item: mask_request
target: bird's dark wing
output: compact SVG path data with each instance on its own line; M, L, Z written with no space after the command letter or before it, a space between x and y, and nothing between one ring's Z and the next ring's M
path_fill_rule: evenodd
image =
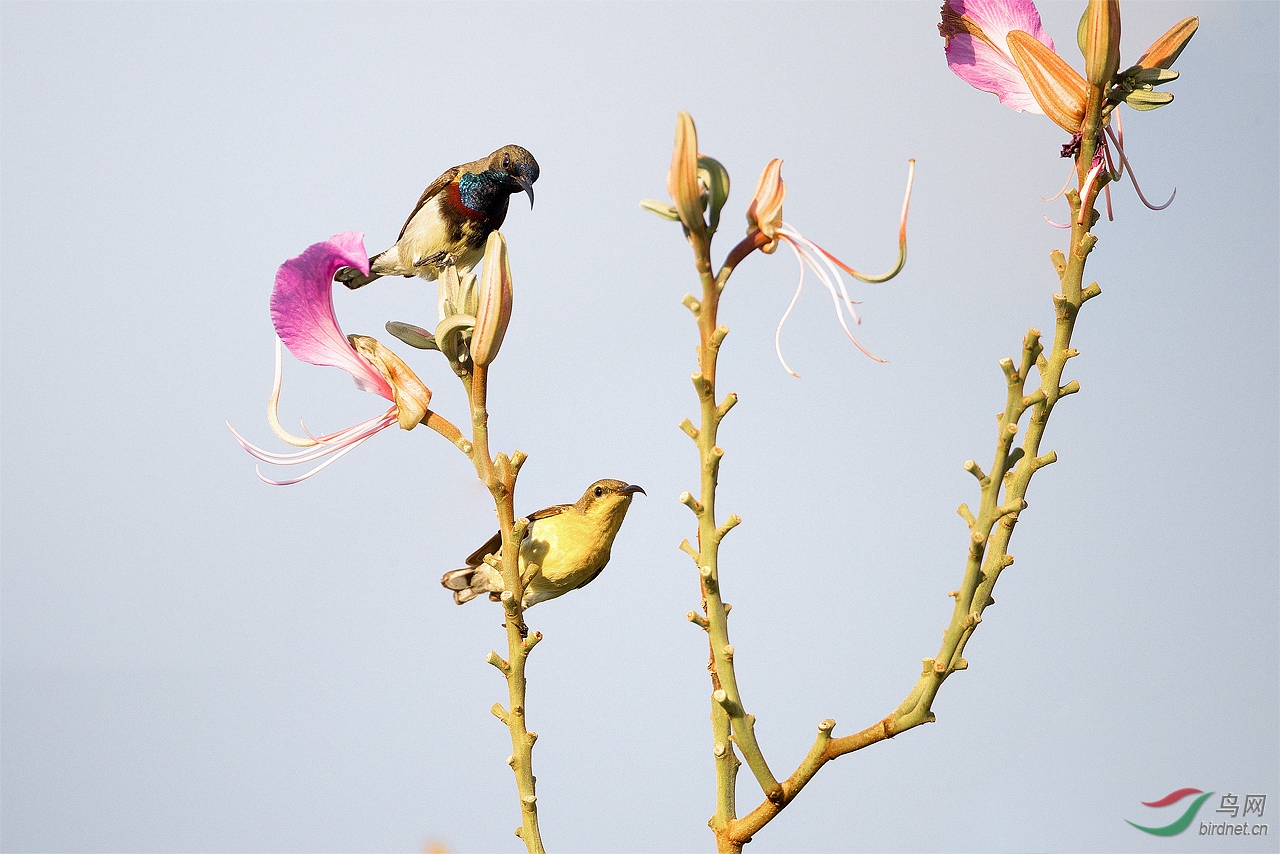
M495 534L481 547L466 559L467 567L475 567L483 563L484 557L490 554L496 554L502 545L502 536L500 532ZM563 504L561 505L554 505L535 512L527 517L531 523L537 520L560 514L573 507L573 505Z
M557 515L571 509L574 505L566 504L554 505L535 512L527 517L531 523L537 520Z
M403 236L409 224L421 208L431 199L445 188L457 175L464 166L458 166L447 170L431 183L423 192L415 207L406 220L398 237L397 241Z
M501 532L495 534L481 547L466 559L466 565L469 567L475 567L480 565L483 561L484 557L490 554L496 554L501 547L502 539Z

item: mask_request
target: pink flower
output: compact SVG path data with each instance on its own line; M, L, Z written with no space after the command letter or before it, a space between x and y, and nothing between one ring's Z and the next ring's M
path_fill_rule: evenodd
M347 232L311 246L300 255L284 262L278 270L271 300L272 321L278 335L275 380L267 417L274 433L286 443L309 450L280 455L256 447L231 430L242 447L257 459L276 465L295 465L325 460L301 477L286 481L262 480L274 485L288 485L305 480L390 425L398 423L404 429L412 429L425 416L432 393L397 356L374 339L361 336L344 336L337 322L332 301L333 274L341 267L349 266L368 274L369 262L360 232ZM394 403L384 414L329 435L300 437L292 435L281 426L276 412L282 377L281 342L297 359L317 365L338 367L348 372L360 390L375 393Z
M1042 27L1038 12L1032 0L946 0L942 8L942 22L937 26L946 41L945 51L949 66L954 73L975 88L996 94L1002 103L1015 110L1043 114L1043 110L1037 102L1007 44L1008 34L1012 31L1025 31L1052 51L1055 47L1052 40Z

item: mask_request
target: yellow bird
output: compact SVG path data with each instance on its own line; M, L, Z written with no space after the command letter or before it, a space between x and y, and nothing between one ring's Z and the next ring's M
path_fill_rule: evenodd
M575 504L557 505L540 510L528 516L530 524L521 545L518 566L523 578L534 563L540 568L526 583L521 605L526 608L584 586L596 578L609 561L611 548L635 493L646 494L641 487L612 479L603 479L592 484ZM442 585L453 592L456 603L461 604L487 592L491 600L499 602L504 586L500 571L484 562L487 556L501 557L501 536L499 532L466 559L466 567L444 573Z

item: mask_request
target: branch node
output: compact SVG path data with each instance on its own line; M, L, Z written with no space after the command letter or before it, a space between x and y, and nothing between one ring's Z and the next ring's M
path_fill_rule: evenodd
M690 556L694 561L696 563L700 563L700 554L689 542L687 538L680 543L680 549Z
M967 660L963 658L958 659L953 668L954 672L955 671L967 670L968 666Z
M981 485L985 486L989 481L988 477L983 471L979 464L974 459L969 459L963 465L964 469L970 473L978 480Z
M719 348L723 340L729 332L728 325L720 324L712 331L710 344L712 348Z
M696 316L700 315L701 305L697 299L691 294L686 294L682 300L682 304L692 312Z
M528 563L521 575L520 582L522 588L527 587L530 581L541 573L541 566L537 563Z
M514 769L516 765L516 757L513 755L509 755L506 760L507 764Z
M536 795L524 795L521 799L523 805L526 810L532 811L534 810L537 799Z
M953 598L958 600L960 595L960 590L952 590L946 594L948 597Z
M723 741L718 741L714 743L713 752L716 757L723 757L727 750L727 745Z
M1014 557L1011 555L1005 554L1001 559L1000 564L1002 569L1006 568L1011 565L1015 562Z
M935 672L935 659L931 658L924 658L922 661L922 676ZM945 635L945 629L944 631L944 637Z
M730 392L716 408L717 416L722 419L727 413L738 401L738 397L736 393Z
M531 633L523 641L523 646L527 653L542 640L543 636L541 632L536 631Z
M690 610L685 617L690 621L704 630L709 630L709 623L707 619L695 611Z
M506 661L494 651L490 651L486 658L486 662L498 669L503 675L509 677L511 672L509 663Z
M510 721L509 715L500 703L494 703L490 710L492 714L505 724L509 725Z
M1053 265L1060 278L1064 275L1066 266L1066 258L1060 250L1055 249L1051 253L1050 257Z
M999 360L999 365L1010 385L1015 384L1020 380L1017 371L1011 358L1006 357Z
M704 508L701 502L694 498L690 492L684 491L679 498L680 502L688 507L696 514L701 514Z
M1082 302L1088 301L1088 300L1101 294L1101 290L1097 282L1092 282L1088 287L1083 290L1082 295Z
M835 720L829 719L824 719L818 726L818 731L821 733L825 733L829 735L833 730L836 724Z
M720 705L731 718L739 717L743 715L743 711L740 705L734 700L728 696L724 689L716 689L712 694L713 701Z
M717 529L716 536L717 540L722 539L731 530L741 523L742 519L737 513L730 515L724 524Z
M538 733L533 731L527 731L527 735L529 743L531 747L536 741L538 737Z
M976 523L976 519L968 507L966 503L962 503L957 509L957 512L966 522L971 530Z
M724 656L727 660L732 661L734 654L734 646L727 644L723 648L722 652Z
M1077 393L1080 389L1080 385L1078 381L1073 379L1069 382L1058 389L1058 394L1060 398L1071 394Z
M699 429L693 425L691 421L686 417L679 425L679 429L686 433L690 438L696 442L700 434Z

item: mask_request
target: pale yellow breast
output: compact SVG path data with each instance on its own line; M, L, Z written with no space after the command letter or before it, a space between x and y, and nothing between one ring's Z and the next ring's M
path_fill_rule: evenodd
M537 563L542 567L540 578L534 580L533 587L549 586L559 589L572 588L593 574L608 561L614 531L572 510L536 521L531 528L530 535L521 548L522 571L527 563Z

